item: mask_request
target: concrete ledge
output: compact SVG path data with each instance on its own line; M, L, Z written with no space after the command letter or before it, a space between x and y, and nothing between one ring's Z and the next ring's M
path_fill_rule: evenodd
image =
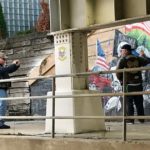
M56 138L52 139L50 134L46 134L44 133L45 121L20 121L16 122L10 121L11 122L6 122L6 124L10 125L11 129L0 130L0 150L135 150L149 150L150 148L150 125L149 121L143 124L139 124L137 121L134 125L127 125L127 142L124 142L120 139L122 139L122 122L105 122L107 131L105 132L92 132L80 134L56 134Z
M137 142L127 142L108 140L104 140L78 139L67 139L63 138L59 139L39 138L33 137L35 138L29 137L25 137L5 136L1 136L0 139L0 149L3 150L27 150L134 150L132 149L141 150L149 150L150 146L150 142L141 142L143 141Z

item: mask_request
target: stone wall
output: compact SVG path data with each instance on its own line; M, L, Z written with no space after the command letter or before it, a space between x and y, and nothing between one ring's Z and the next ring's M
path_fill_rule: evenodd
M36 80L38 81L34 82L30 88L31 96L43 96L47 95L47 92L52 90L52 80L50 79L43 79L39 80ZM30 102L31 108L31 115L40 115L45 116L46 114L46 100L48 99L36 99L32 100L31 98L31 104Z
M43 59L52 54L53 52L53 38L48 39L47 37L47 33L35 33L28 35L24 36L20 36L0 41L0 51L4 52L9 58L8 59L7 64L11 63L14 59L20 59L21 63L19 70L18 70L12 74L9 75L14 78L19 77L26 77L32 69L38 66L39 66ZM31 107L31 102L30 98L25 100L14 100L9 101L9 105L8 112L9 115L30 115L32 111L33 110L31 109L36 110L38 109L33 107L38 107L37 103ZM11 88L8 92L10 97L24 97L32 95L30 92L29 88L28 81L24 81L20 82L13 82Z

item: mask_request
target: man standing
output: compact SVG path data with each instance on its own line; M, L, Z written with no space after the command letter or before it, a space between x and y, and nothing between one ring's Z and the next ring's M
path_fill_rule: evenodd
M7 66L6 63L7 56L4 53L0 52L0 80L7 79L9 79L9 73L11 73L15 71L19 68L20 64L20 61L19 60L15 60L12 62L13 63ZM7 96L7 89L10 88L11 84L11 82L0 82L0 98L8 97ZM7 108L7 101L5 100L0 100L0 116L5 116ZM5 121L2 119L0 119L0 129L8 129L11 127L7 125L5 125Z
M117 69L130 68L134 68L144 66L148 64L149 63L148 59L147 59L140 57L134 56L132 53L131 45L127 44L126 44L122 46L120 51L121 57L117 65ZM131 72L125 72L125 85L123 85L125 88L125 92L134 92L143 91L142 80L142 75L141 71L133 71ZM140 116L144 116L143 98L143 96L141 95L134 95L132 96L127 96L125 97L127 109L127 115L129 116L133 116L134 114L134 103L135 105L137 110L137 114ZM121 84L123 84L123 73L116 73L118 79L120 80ZM133 124L134 123L134 119L129 119L128 122ZM142 123L144 123L144 119L140 119L138 120Z

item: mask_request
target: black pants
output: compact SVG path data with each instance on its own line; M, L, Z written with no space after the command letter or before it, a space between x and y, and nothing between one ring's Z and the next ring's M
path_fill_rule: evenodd
M127 115L129 116L133 116L134 114L134 104L135 104L137 112L137 115L140 116L144 116L144 112L143 99L143 95L134 95L130 96L126 96L125 100L126 98ZM143 87L141 83L140 85L132 86L134 85L127 85L127 89L126 87L127 92L134 92L143 91ZM140 122L144 122L144 121L143 119L139 119ZM131 121L132 122L134 122L133 118Z

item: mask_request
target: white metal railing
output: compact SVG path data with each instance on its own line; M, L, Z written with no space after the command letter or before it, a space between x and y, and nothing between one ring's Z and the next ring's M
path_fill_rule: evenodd
M13 119L17 120L18 119L40 119L52 119L52 137L55 137L55 119L104 119L119 120L123 120L123 139L125 142L126 138L126 124L125 120L128 119L150 119L150 116L126 116L125 104L125 100L124 97L128 95L137 95L150 94L150 91L132 92L124 92L112 93L107 93L91 94L87 94L69 95L55 95L55 80L56 78L69 77L76 77L87 76L93 74L106 74L119 72L123 72L123 75L125 72L129 72L143 70L150 70L150 67L139 67L141 68L123 69L115 70L96 72L87 72L72 74L53 75L45 76L32 77L16 78L1 80L0 81L1 82L6 82L10 81L11 82L26 81L36 79L41 79L50 78L53 80L52 85L53 89L52 90L52 96L37 96L19 97L14 97L0 98L0 100L19 100L32 99L51 98L52 100L52 116L0 116L0 118L9 120ZM124 108L122 116L70 116L55 116L55 98L67 98L86 97L94 97L111 96L123 96L123 108Z
M92 94L84 94L68 95L64 95L48 96L35 96L19 97L12 97L4 98L0 98L0 100L19 100L34 99L39 99L44 98L42 99L47 98L71 98L86 97L95 97L110 96L122 96L124 94L125 96L136 95L150 94L150 91L144 91L142 92L136 92L122 93L124 92L116 93L108 93Z

